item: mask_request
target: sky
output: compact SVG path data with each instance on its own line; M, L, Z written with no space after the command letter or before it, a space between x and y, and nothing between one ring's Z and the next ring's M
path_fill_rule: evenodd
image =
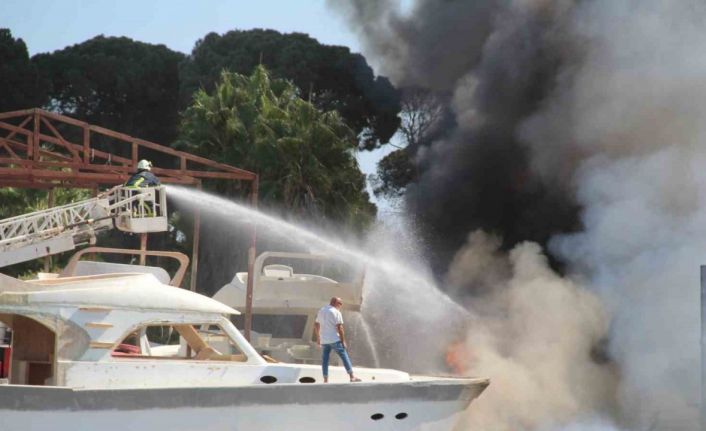
M358 40L341 17L326 7L324 0L121 0L0 0L0 27L9 28L14 37L23 39L27 45L30 55L52 51L85 41L97 35L114 36L124 36L147 43L163 44L171 49L189 54L196 41L210 32L224 33L234 29L268 28L284 32L299 32L306 33L325 44L348 46L354 52L360 52ZM379 159L394 149L389 145L379 151L359 153L358 157L361 168L365 174L374 173ZM389 210L384 202L377 202L383 211Z
M355 37L339 16L327 9L324 0L151 0L60 0L3 0L0 15L0 26L11 28L14 37L21 37L26 43L31 54L56 50L72 44L79 43L99 34L110 36L125 36L148 43L163 44L174 50L189 53L197 40L209 32L223 33L233 29L269 28L284 32L305 32L323 43L348 46L355 51L359 51L359 45Z

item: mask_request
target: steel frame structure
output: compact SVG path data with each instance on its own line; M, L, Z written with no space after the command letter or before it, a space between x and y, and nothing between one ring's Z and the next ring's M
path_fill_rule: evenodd
M37 108L22 110L0 113L0 187L37 188L43 189L64 188L84 188L93 189L96 195L99 186L112 186L124 183L135 170L138 160L158 155L166 159L172 159L174 168L153 167L152 171L165 183L191 185L200 188L203 179L216 179L249 182L251 206L258 207L258 177L255 173L188 153L69 117ZM248 254L248 288L244 330L246 338L250 339L252 303L252 273L256 251L256 234L254 224L251 231L251 242ZM191 290L195 290L200 232L200 214L197 209L194 226L194 248L192 252L192 273ZM146 247L146 237L142 236L142 248Z

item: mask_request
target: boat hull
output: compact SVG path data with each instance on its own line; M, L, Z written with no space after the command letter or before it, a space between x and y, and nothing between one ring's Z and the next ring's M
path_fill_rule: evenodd
M7 431L90 431L146 430L168 429L172 431L190 431L198 429L213 431L292 430L314 430L335 429L343 431L380 430L400 430L447 431L452 429L460 414L487 385L487 381L455 380L394 383L294 384L204 388L110 389L77 390L52 387L0 386L0 429Z

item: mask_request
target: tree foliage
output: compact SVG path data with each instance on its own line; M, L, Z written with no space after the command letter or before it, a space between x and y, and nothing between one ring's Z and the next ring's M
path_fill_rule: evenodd
M401 122L399 133L405 146L398 149L385 156L378 164L377 173L372 179L376 195L396 198L404 195L407 185L416 180L417 170L414 160L414 155L420 145L439 129L442 129L442 125L445 115L444 104L438 95L426 89L413 87L408 87L401 90L402 97L401 102L402 109L400 114Z
M338 111L359 138L359 146L363 149L373 149L388 142L399 126L399 94L386 77L375 76L362 55L351 53L347 47L323 45L307 35L298 33L284 34L271 30L251 30L247 31L231 31L221 35L210 33L198 41L190 56L182 64L181 98L184 105L189 102L194 91L202 87L211 92L219 78L220 71L226 69L242 74L250 74L256 66L261 64L267 67L275 77L291 80L301 91L300 96L324 111Z
M426 89L420 88L404 88L402 92L401 124L399 130L405 141L406 146L414 148L419 145L424 138L432 132L439 124L444 114L444 108L439 96Z
M410 152L410 147L398 149L390 153L381 159L377 167L377 173L372 179L374 193L378 196L384 196L390 198L397 198L403 196L407 185L415 180L416 170Z
M178 118L179 63L185 56L162 45L155 45L134 41L128 38L98 36L79 44L48 54L40 54L33 57L33 61L46 77L50 84L48 96L49 105L52 110L99 125L145 139L165 144L172 142L176 138Z
M365 178L359 169L354 154L356 143L355 134L335 111L324 112L301 98L297 87L288 81L271 78L264 66L257 66L250 76L224 71L213 91L199 90L194 96L192 104L185 112L178 146L185 150L257 172L260 176L260 194L263 204L281 205L290 210L307 215L318 215L356 227L361 227L367 224L375 214L375 208L365 190Z
M9 29L0 29L0 112L10 111L35 107L43 104L46 84L38 72L36 66L30 60L27 48L22 39L14 39Z

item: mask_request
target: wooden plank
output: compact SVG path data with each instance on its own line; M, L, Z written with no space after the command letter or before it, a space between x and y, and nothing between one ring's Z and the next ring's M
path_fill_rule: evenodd
M81 311L87 312L106 313L112 311L112 308L108 307L94 306L86 306L84 307L79 307L80 312Z
M87 322L83 325L86 327L93 328L111 328L115 325L109 323L97 322Z
M116 343L106 342L92 341L89 343L89 347L95 349L111 349L115 344Z
M187 343L197 354L203 350L209 347L207 343L203 340L196 330L192 325L173 325L174 329L185 339Z

